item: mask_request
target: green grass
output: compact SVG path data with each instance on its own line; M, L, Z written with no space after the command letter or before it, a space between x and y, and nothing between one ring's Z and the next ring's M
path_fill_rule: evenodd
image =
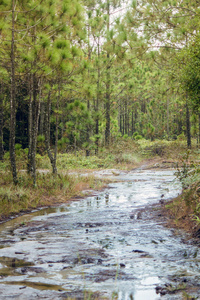
M18 175L18 184L14 185L12 181L12 177L10 172L0 172L0 218L6 217L12 214L38 207L39 206L45 206L52 205L58 203L62 203L67 202L70 198L81 194L82 190L97 189L101 187L104 183L97 179L92 176L84 176L84 177L72 175L63 174L59 174L59 176L54 176L50 173L41 174L37 174L37 183L36 187L33 187L32 178L28 176L26 172L20 172Z

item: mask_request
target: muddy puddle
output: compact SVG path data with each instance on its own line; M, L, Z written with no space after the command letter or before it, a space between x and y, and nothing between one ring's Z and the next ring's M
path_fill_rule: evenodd
M180 192L180 186L175 180L172 170L138 170L133 172L117 174L119 182L111 183L104 191L81 200L74 201L70 204L35 212L0 225L0 299L108 299L129 300L184 299L183 295L189 294L197 298L200 293L200 254L197 247L183 241L183 236L163 226L161 219L154 217L154 210L148 208L162 200L162 202L174 197Z

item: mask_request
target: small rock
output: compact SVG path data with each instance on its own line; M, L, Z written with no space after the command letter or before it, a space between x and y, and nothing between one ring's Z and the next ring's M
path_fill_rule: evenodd
M161 286L158 286L154 289L156 289L156 293L157 293L161 292L159 291L163 289L162 288Z
M131 252L138 253L147 253L145 251L139 250L134 250Z
M154 240L150 241L154 244L158 244L158 242Z
M166 290L161 290L160 293L161 296L166 295L167 291L166 293Z
M87 263L90 264L94 262L94 259L90 258L87 258Z
M102 264L103 260L102 259L98 259L97 264L100 265Z

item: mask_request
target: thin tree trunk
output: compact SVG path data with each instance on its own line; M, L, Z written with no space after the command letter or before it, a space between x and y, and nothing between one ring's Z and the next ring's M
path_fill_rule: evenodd
M3 147L3 89L2 84L1 82L0 98L0 161L3 161L4 150Z
M127 106L127 99L125 99L125 134L128 134L128 119Z
M33 179L33 185L36 185L36 159L35 161L36 151L37 141L39 122L40 111L41 95L41 83L38 82L34 74L33 77L33 83L32 88L33 88L31 92L32 96L30 96L29 117L30 118L29 122L29 126L31 126L29 129L29 135L30 133L29 140L29 145L28 164L28 170ZM39 98L37 102L37 90L39 86Z
M86 151L86 157L89 157L90 155L89 144L90 146L90 126L91 125L87 124L86 140L87 144ZM90 62L91 58L91 54L90 41L90 27L88 27L88 59ZM90 102L89 97L88 95L87 104L87 109L89 113L90 107ZM90 77L90 71L88 68L88 77Z
M110 55L108 51L107 53L107 59L106 76L106 106L105 104L106 111L105 115L106 119L105 140L105 146L109 146L110 142ZM109 0L107 0L107 18L108 16L107 25L107 30L109 33L110 25L110 5Z
M33 120L33 87L33 74L31 74L30 78L29 95L29 112L28 125L29 139L28 146L29 150L28 155L28 159L27 168L28 174L31 174L31 156L32 140Z
M130 135L130 128L129 125L130 127L129 120L129 106L127 102L127 133L129 137Z
M132 109L131 120L131 134L133 137L134 129L134 113Z
M57 174L56 159L57 151L57 147L55 147L54 153L54 157L52 154L50 147L50 120L51 104L50 95L51 97L50 91L49 93L46 106L45 119L45 141L47 153L50 160L51 166L52 166L52 170L53 174ZM56 125L56 145L57 143L58 129L57 127L59 126Z
M12 31L11 52L11 85L10 106L10 142L9 140L10 148L10 157L11 167L13 179L14 184L18 183L17 182L16 157L15 154L15 138L16 118L16 101L15 80L15 31L15 5L14 0L12 0Z
M169 100L167 96L167 135L169 139Z
M198 140L199 141L198 146L199 148L200 142L200 113L198 114L199 120L199 127Z
M123 109L122 120L122 136L124 136L124 111Z
M121 100L120 98L119 112L119 124L120 132L122 135L122 113L121 104Z
M97 90L96 107L96 111L97 115L96 120L96 125L95 130L96 138L95 145L96 143L95 154L98 155L99 143L99 115L98 116L99 109L99 105L100 89L100 68L98 65L98 71L97 75L98 73L97 86ZM99 50L100 42L98 37L98 60L100 56L100 48Z
M88 123L87 127L87 131L86 136L88 146L89 148L90 140L90 126ZM90 103L89 98L87 102L87 108L89 112L90 109ZM88 149L86 149L86 157L89 157L90 155L90 150Z
M45 107L44 102L42 102L41 105L40 120L39 125L40 123L39 128L39 133L40 135L44 135L44 121Z
M57 169L56 164L57 160L58 144L58 132L59 116L57 112L56 117L56 126L55 139L54 154L54 159L53 174L57 174ZM57 111L59 108L60 99L61 87L59 82L59 91L57 101L56 107L57 105Z
M190 121L190 114L188 104L186 99L186 129L187 143L187 147L190 148L191 148L191 132L190 128L191 130Z

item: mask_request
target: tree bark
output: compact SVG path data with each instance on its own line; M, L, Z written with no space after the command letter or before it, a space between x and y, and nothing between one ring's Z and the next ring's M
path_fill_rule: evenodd
M56 147L55 145L54 156L53 155L51 151L50 144L50 122L51 104L51 94L49 91L49 93L46 106L45 117L45 129L44 127L45 135L45 143L48 156L49 157L52 168L52 170L53 174L57 174L56 158L57 154L57 146ZM56 139L56 145L57 145L58 135L58 126L56 121L56 136L55 141Z
M127 99L123 100L125 101L125 108L124 106L125 112L125 134L129 135L128 134L128 114L127 103Z
M186 130L187 142L187 146L190 150L191 146L191 133L190 118L190 114L188 104L186 99Z
M15 77L15 5L14 0L12 0L12 29L11 50L11 84L10 105L10 139L9 143L10 157L11 167L13 179L14 184L17 184L17 174L16 165L15 144L15 138L16 118L16 98Z
M98 138L99 132L99 116L98 114L99 110L99 106L100 90L100 68L98 65L98 71L97 75L98 73L97 84L97 89L96 106L96 114L97 112L96 121L95 132L96 136L96 140L95 142L96 146L95 150L95 154L98 155L99 143L99 136ZM100 56L100 41L98 37L98 60Z
M170 129L169 131L169 99L167 96L167 136L169 140Z
M90 126L88 123L87 128L86 138L88 146L89 146L90 142ZM87 108L89 112L90 109L90 103L89 98L87 102ZM88 149L86 149L86 157L89 157L90 155L90 150Z
M198 140L198 148L200 145L200 113L198 114L199 122L199 127Z
M45 106L43 101L41 104L40 118L39 127L39 133L40 135L44 135L44 124L45 116L44 118L45 110Z
M36 154L37 139L38 133L39 118L40 114L41 92L41 84L34 74L33 73L32 80L32 87L30 93L29 114L29 143L28 164L28 171L31 176L32 176L33 180L33 185L36 185L36 162L35 158ZM37 101L38 87L39 89L39 98Z
M122 107L121 103L121 99L118 101L120 101L119 104L119 119L118 117L119 122L118 120L119 124L117 125L119 125L119 129L121 134L122 134L122 110L121 105Z
M105 146L109 147L110 141L110 55L108 51L107 53L107 59L106 76L106 103L105 107L106 111L105 115L106 119L105 139ZM108 16L107 25L107 30L109 33L110 25L110 5L109 0L107 0L107 18Z
M0 161L3 161L4 152L3 145L3 89L2 84L1 82L0 95Z
M133 137L134 129L134 112L132 109L131 118L131 134Z
M56 165L57 159L58 143L58 132L59 116L57 112L56 117L56 126L55 139L54 154L54 161L53 170L53 174L57 174L57 169ZM61 87L59 82L59 92L58 94L56 106L57 110L59 109L60 97Z

